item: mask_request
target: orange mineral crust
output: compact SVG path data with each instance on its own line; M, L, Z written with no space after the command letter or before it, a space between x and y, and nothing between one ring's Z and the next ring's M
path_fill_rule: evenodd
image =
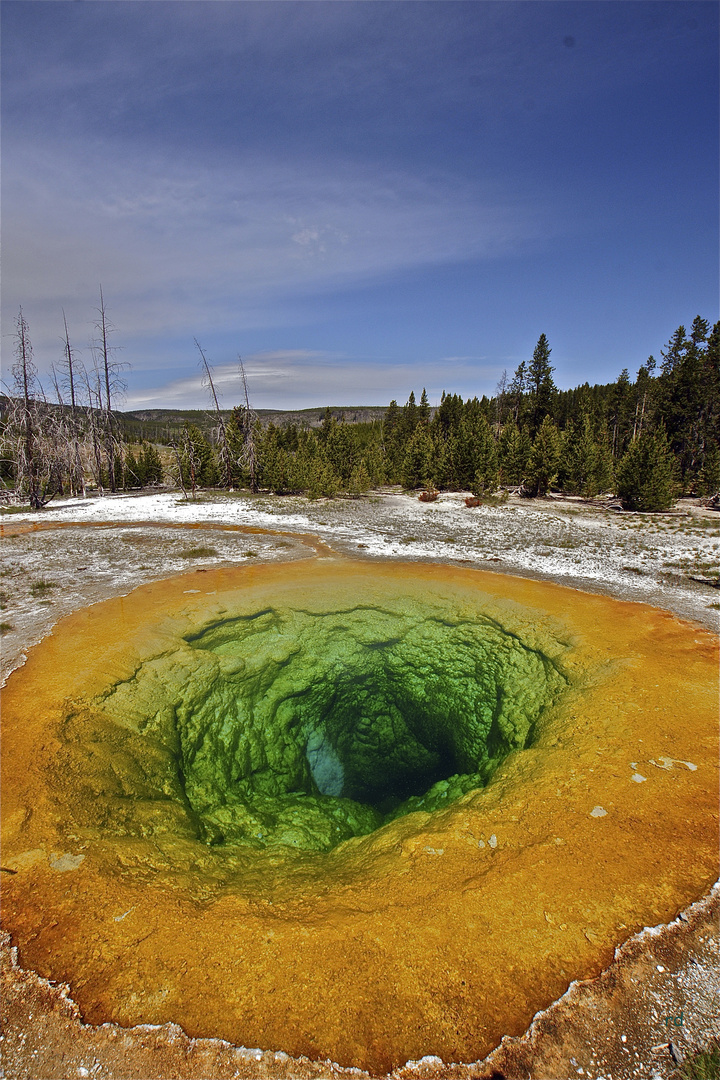
M599 973L616 947L644 925L667 921L709 889L717 874L717 644L713 637L658 610L536 582L444 566L371 564L337 559L205 572L156 583L67 617L9 680L3 695L3 924L19 948L20 963L53 980L66 981L89 1023L178 1023L191 1034L383 1071L431 1053L453 1062L482 1059L505 1034L517 1034L572 981Z

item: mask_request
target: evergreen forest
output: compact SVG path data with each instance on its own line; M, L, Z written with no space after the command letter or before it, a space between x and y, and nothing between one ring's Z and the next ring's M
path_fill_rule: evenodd
M55 495L130 490L169 484L191 495L204 488L246 489L311 497L358 496L373 489L397 484L433 500L439 491L467 491L479 502L511 490L532 498L556 491L588 498L613 493L628 510L664 511L681 495L716 496L720 490L720 326L696 316L689 331L678 326L657 360L651 355L632 378L625 368L614 383L559 390L554 383L550 343L542 333L531 357L500 379L493 396L467 398L444 392L438 407L431 407L424 389L401 405L392 400L386 410L360 410L373 419L349 420L337 410L262 419L251 407L241 361L244 400L230 411L220 409L208 360L197 342L209 406L204 413L177 415L173 423L158 424L117 410L121 366L114 362L103 298L90 373L75 356L66 332L64 361L53 373L54 395L46 396L33 363L29 329L22 313L18 316L13 380L1 400L0 496L39 508Z

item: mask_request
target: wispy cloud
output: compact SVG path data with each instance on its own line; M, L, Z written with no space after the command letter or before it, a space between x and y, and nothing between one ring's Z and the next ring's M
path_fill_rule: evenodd
M431 363L410 380L401 362L435 355L458 392L479 393L484 361L465 358L476 350L495 359L526 354L542 329L551 335L560 374L561 336L571 345L584 378L614 377L622 366L656 349L658 320L681 321L716 304L717 134L717 6L705 3L382 4L214 2L187 0L183 3L3 4L3 316L9 328L22 303L41 371L61 355L62 306L78 347L90 336L101 282L137 398L151 379L180 402L195 396L192 337L198 336L223 365L240 349L265 357L252 377L259 398L288 385L302 393L313 370L312 401L399 397L414 383L438 386ZM281 346L333 351L290 362L260 352ZM398 380L379 362L392 359Z
M60 306L65 307L73 321L84 318L102 280L117 323L139 335L200 333L221 323L239 329L269 321L267 310L272 307L277 318L278 301L376 279L403 270L456 260L491 258L517 249L546 228L537 210L479 192L475 187L439 173L425 180L401 171L264 160L238 163L232 168L179 165L160 158L142 163L124 160L115 147L94 145L91 159L68 158L60 146L14 144L5 171L6 206L13 206L4 228L5 312L9 317L24 303L39 341L56 340Z
M443 390L451 390L470 396L494 385L498 373L494 366L473 357L454 358L452 370L452 387L441 382L449 376L445 362L434 359L419 360L411 365L385 364L309 350L275 350L242 357L251 401L255 408L304 408L326 405L386 405L393 398L403 403L413 388L418 395L424 385L432 402L437 403ZM199 371L129 395L124 406L129 411L161 407L178 408L205 408L209 404ZM241 403L243 391L237 364L222 364L213 369L213 378L224 408Z

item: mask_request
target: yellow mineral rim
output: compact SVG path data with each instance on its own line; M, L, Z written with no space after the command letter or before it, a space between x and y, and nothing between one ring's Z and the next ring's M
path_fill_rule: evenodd
M713 636L655 609L538 582L443 566L329 560L206 572L155 583L65 618L10 678L3 695L3 922L27 967L68 984L89 1023L178 1023L192 1036L207 1036L382 1071L430 1053L454 1062L482 1059L505 1034L517 1034L574 979L591 977L608 964L614 947L646 924L664 922L707 891L717 875L717 644Z

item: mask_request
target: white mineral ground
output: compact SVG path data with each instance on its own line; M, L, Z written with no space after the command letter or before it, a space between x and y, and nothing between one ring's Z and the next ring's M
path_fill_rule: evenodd
M512 497L505 505L467 509L460 494L443 494L435 503L420 503L415 496L389 491L362 498L312 502L299 498L221 494L187 502L174 493L56 501L39 513L3 513L4 555L1 586L3 634L2 679L24 662L26 651L45 636L61 616L152 580L203 567L238 564L249 558L271 561L316 557L326 545L343 554L372 559L457 563L551 581L574 588L650 604L717 631L719 602L720 517L693 500L683 500L675 511L659 515L627 515L607 503L565 499L524 501ZM668 1078L682 1059L720 1033L720 889L716 888L667 927L648 928L617 949L612 965L596 979L572 985L561 999L537 1017L524 1037L506 1039L484 1062L448 1064L430 1056L394 1071L392 1077L515 1078ZM2 1075L13 1080L87 1077L129 1080L256 1078L366 1077L361 1071L287 1056L281 1050L242 1049L214 1039L189 1039L177 1026L123 1028L85 1025L67 991L18 967L7 935L2 942ZM13 527L37 522L42 528L12 536ZM233 526L273 532L247 533Z

